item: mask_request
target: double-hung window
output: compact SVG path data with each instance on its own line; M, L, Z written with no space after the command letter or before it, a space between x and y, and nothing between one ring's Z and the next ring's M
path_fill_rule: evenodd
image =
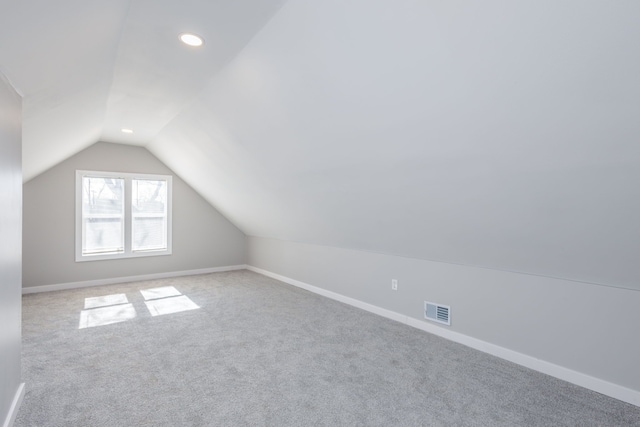
M90 171L76 171L76 261L86 261L171 254L171 216L172 176Z

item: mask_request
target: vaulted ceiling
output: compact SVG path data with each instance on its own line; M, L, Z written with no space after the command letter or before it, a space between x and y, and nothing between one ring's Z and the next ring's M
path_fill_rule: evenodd
M142 145L155 154L247 234L558 277L640 289L640 132L640 3L634 0L451 1L415 0L288 0L97 0L0 0L0 69L24 96L23 167L26 181L97 141ZM186 31L203 35L205 46L195 49L181 44L177 35ZM133 128L134 134L122 134L121 128Z

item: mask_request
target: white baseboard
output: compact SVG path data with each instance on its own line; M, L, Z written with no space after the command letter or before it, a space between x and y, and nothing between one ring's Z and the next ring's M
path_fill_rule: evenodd
M24 397L25 389L25 383L21 383L18 388L16 392L8 413L3 424L3 427L12 427L17 416L18 411L22 403Z
M97 286L123 283L174 277L195 275L246 269L246 264L238 265L198 269L159 273L122 277L73 282L67 283L28 287L22 287L22 294L38 293Z
M259 268L248 265L247 269L283 282L338 301L408 325L424 331L464 345L523 366L591 390L640 407L640 392L561 366L521 353L484 341L417 319L369 304L361 301Z

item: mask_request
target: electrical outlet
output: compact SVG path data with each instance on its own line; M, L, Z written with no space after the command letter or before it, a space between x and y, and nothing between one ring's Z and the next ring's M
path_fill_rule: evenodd
M393 290L398 290L398 280L396 279L392 279L391 284L392 291Z

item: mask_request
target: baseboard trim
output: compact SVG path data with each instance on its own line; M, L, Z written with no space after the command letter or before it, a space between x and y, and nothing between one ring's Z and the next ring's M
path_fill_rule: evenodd
M275 279L283 282L338 301L408 325L424 331L509 361L534 370L625 402L640 407L640 391L633 390L607 381L512 350L456 332L446 329L442 327L370 304L287 277L247 264L246 269Z
M6 418L3 424L3 427L12 427L14 423L23 400L25 391L25 383L21 383L18 388L16 392L8 413Z
M229 271L246 269L246 265L242 264L240 265L227 266L199 269L178 271L121 277L84 281L47 285L22 288L22 294L38 293L98 286L148 280L194 275L204 274Z

